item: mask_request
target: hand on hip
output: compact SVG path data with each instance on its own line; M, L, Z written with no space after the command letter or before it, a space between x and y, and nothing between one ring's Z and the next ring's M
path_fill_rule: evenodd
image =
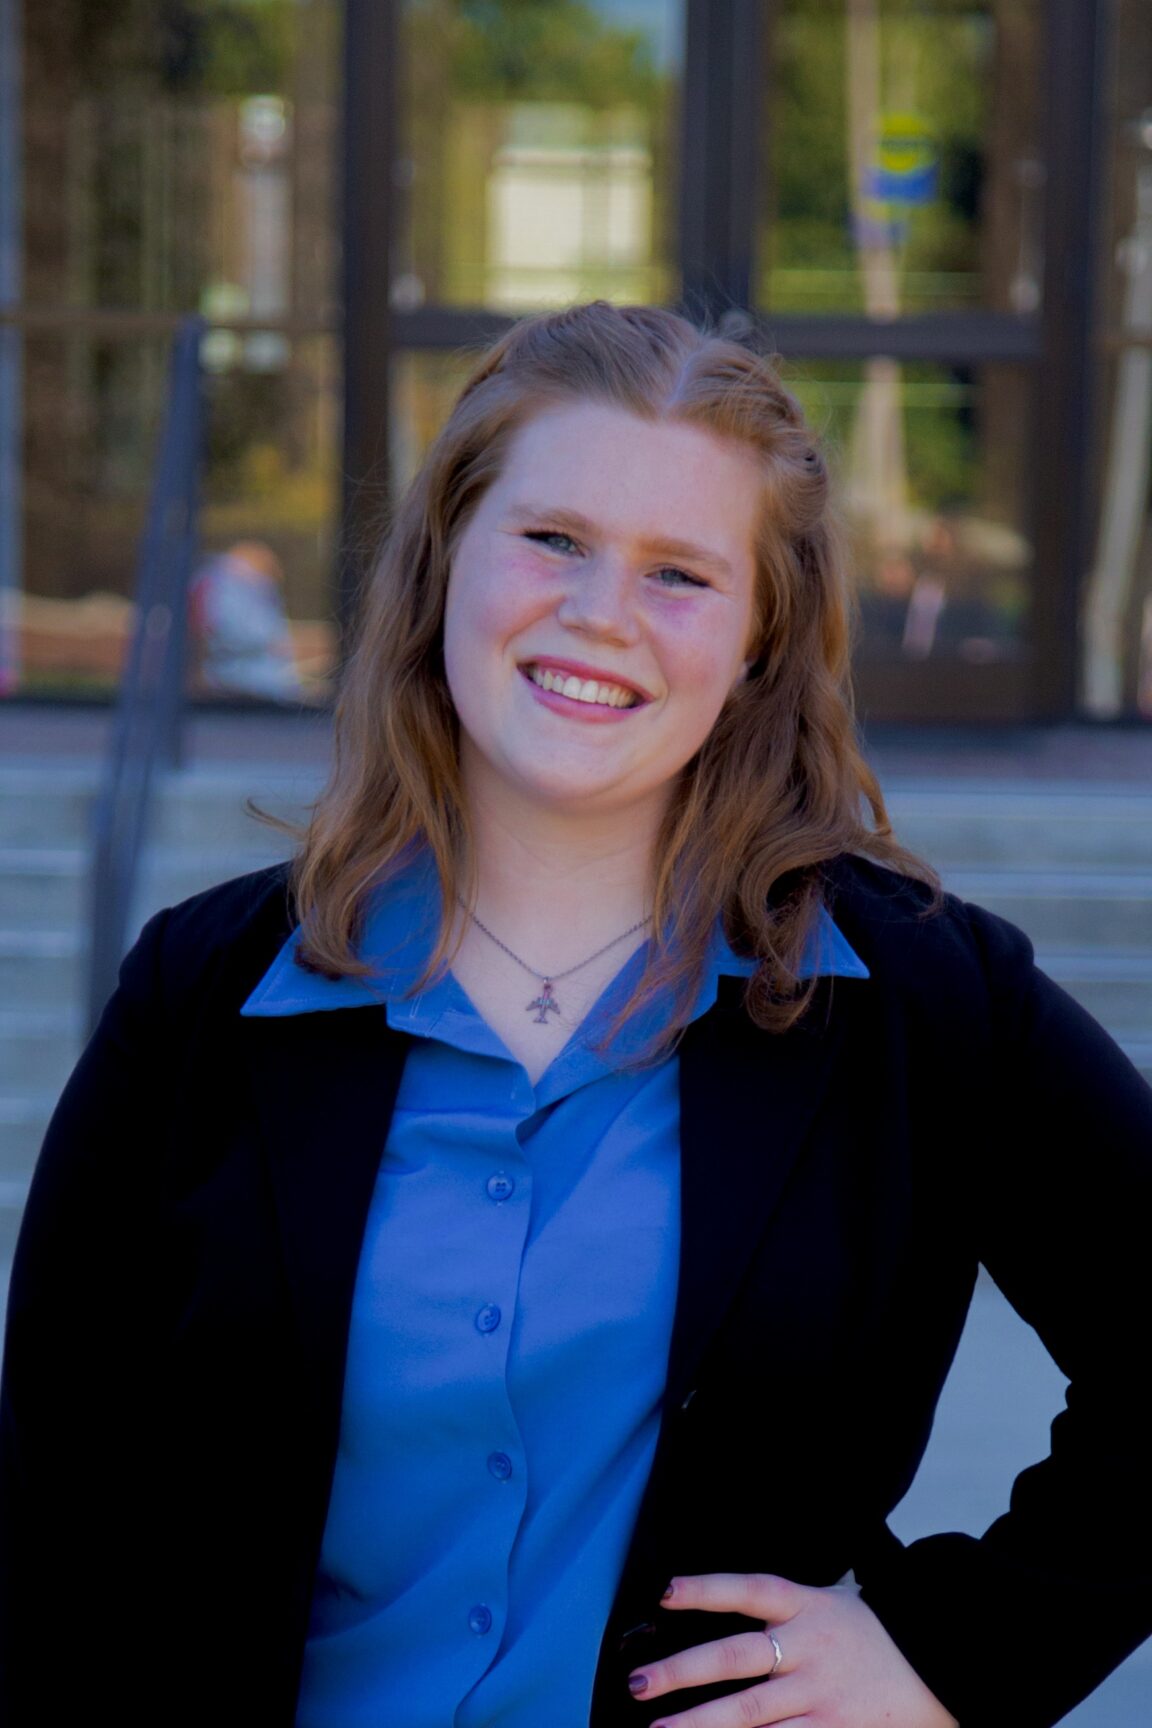
M661 1716L655 1728L752 1728L773 1724L803 1724L805 1728L958 1728L955 1720L913 1670L872 1610L849 1587L812 1588L769 1574L711 1574L674 1579L662 1605L669 1610L689 1609L739 1614L765 1622L763 1629L692 1647L674 1656L636 1669L628 1681L634 1695L647 1701L690 1687L763 1678L731 1696Z

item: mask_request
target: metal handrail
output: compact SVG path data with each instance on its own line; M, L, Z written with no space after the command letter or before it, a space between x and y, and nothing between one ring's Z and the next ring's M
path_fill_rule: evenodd
M147 830L155 768L180 766L182 760L188 593L197 536L204 411L200 350L207 323L202 317L184 319L172 343L168 397L137 568L135 630L119 693L102 786L94 808L92 860L89 880L87 1030L90 1036L116 984L119 965L126 946L141 853Z

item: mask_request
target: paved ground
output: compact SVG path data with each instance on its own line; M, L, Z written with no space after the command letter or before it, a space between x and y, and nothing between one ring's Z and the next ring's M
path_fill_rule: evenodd
M1045 1455L1049 1448L1048 1424L1063 1406L1065 1381L1030 1328L1022 1322L988 1279L979 1282L968 1324L941 1403L932 1440L913 1487L891 1521L895 1531L905 1542L941 1529L981 1534L1007 1507L1013 1477L1021 1468ZM1097 1693L1064 1719L1066 1728L1148 1728L1152 1720L1152 1640L1141 1648ZM997 1638L997 1630L981 1624L977 1603L970 1621L956 1628L956 1638L970 1642L977 1662L981 1638ZM1075 1602L1068 1603L1068 1640L1076 1637ZM981 1728L976 1722L960 1728Z

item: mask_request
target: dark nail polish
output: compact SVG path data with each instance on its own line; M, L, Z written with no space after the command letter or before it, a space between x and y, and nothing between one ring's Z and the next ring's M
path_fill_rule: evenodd
M629 1677L628 1684L630 1692L634 1695L639 1695L644 1693L647 1689L649 1683L647 1676L640 1674L636 1674Z
M669 1583L662 1595L662 1600L668 1600L674 1595L675 1589L674 1583Z

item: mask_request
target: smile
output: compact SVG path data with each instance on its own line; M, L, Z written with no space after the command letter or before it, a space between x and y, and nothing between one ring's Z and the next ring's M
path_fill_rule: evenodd
M545 664L528 663L521 669L529 679L541 689L585 704L621 709L626 709L639 705L642 699L637 692L622 685L591 679L586 679L559 669L553 670Z

